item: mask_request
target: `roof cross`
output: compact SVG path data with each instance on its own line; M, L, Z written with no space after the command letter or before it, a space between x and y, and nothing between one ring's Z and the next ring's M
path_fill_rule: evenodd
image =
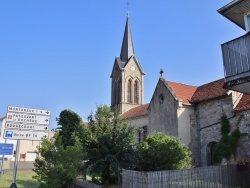
M162 68L159 73L161 74L161 78L164 72Z
M127 19L129 16L129 0L127 0Z

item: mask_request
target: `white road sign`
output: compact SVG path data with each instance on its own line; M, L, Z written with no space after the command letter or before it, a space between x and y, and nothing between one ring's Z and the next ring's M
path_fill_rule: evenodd
M50 116L50 111L48 110L35 109L31 108L20 107L12 106L8 106L8 112L23 113L29 114L44 115Z
M25 130L41 131L47 131L49 130L49 126L48 125L44 125L28 124L20 123L6 122L4 128L6 129L10 129Z
M27 114L16 113L8 112L6 116L6 122L13 122L17 123L17 122L21 123L25 123L40 124L49 125L50 121L50 117L48 116L41 116L37 115Z
M5 139L22 140L34 140L38 141L43 139L41 138L48 138L48 132L41 132L25 131L14 130L8 129L10 130L5 129L4 132L4 137Z

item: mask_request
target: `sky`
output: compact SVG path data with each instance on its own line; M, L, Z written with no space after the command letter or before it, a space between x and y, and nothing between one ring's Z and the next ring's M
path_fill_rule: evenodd
M51 114L50 126L54 129L57 125L56 119L62 110L69 109L81 116L84 122L91 112L95 112L97 106L111 103L111 81L110 76L115 57L120 55L123 35L125 27L127 8L126 0L36 0L0 0L0 83L1 87L0 98L0 117L4 117L7 112L7 105L50 110ZM138 0L129 0L129 11L130 23L136 57L139 61L145 73L145 103L149 103L160 75L160 69L164 69L164 79L190 85L199 86L224 77L221 49L221 44L245 34L245 32L237 26L218 13L217 10L230 2L230 0L210 1L193 0L189 1L178 1L158 0L154 1Z

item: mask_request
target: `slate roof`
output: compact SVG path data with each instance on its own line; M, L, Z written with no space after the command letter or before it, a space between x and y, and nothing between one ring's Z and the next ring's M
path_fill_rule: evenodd
M140 116L147 115L147 110L149 106L149 104L143 104L145 105L141 105L137 107L135 107L122 114L121 117L122 119L127 118L131 118Z
M127 16L126 24L123 38L122 46L120 54L120 57L121 61L126 62L127 62L132 55L134 55L134 49L133 45L132 36L130 28L129 17Z
M235 111L242 111L249 110L250 108L250 95L244 94L243 95L239 102L235 108Z
M228 95L227 94L228 90L223 88L224 80L225 79L220 79L203 85L198 87L191 99L191 102L194 103L202 102L203 101L213 99L219 97Z
M173 82L164 80L165 81L165 85L166 83L172 90L177 97L178 98L183 100L181 101L185 104L192 104L189 102L190 100L197 88L197 86L185 85L185 84Z

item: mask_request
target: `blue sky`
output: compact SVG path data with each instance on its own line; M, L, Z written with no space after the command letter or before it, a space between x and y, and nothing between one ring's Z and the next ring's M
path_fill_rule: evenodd
M28 0L18 1L1 0L0 5L0 63L1 67L0 80L1 89L0 100L0 117L5 116L8 105L19 106L51 110L51 127L57 127L55 119L63 109L71 109L80 115L84 121L91 111L95 112L97 105L104 104L110 105L111 85L110 76L115 56L119 56L121 47L127 12L126 1L110 0L59 0ZM223 70L220 44L245 34L243 30L219 14L218 9L230 2L229 0L211 1L192 0L188 1L175 1L159 0L155 1L131 0L129 8L131 28L136 56L146 74L145 79L145 103L149 102L159 77L159 71L163 68L165 79L186 84L198 86L223 77Z

